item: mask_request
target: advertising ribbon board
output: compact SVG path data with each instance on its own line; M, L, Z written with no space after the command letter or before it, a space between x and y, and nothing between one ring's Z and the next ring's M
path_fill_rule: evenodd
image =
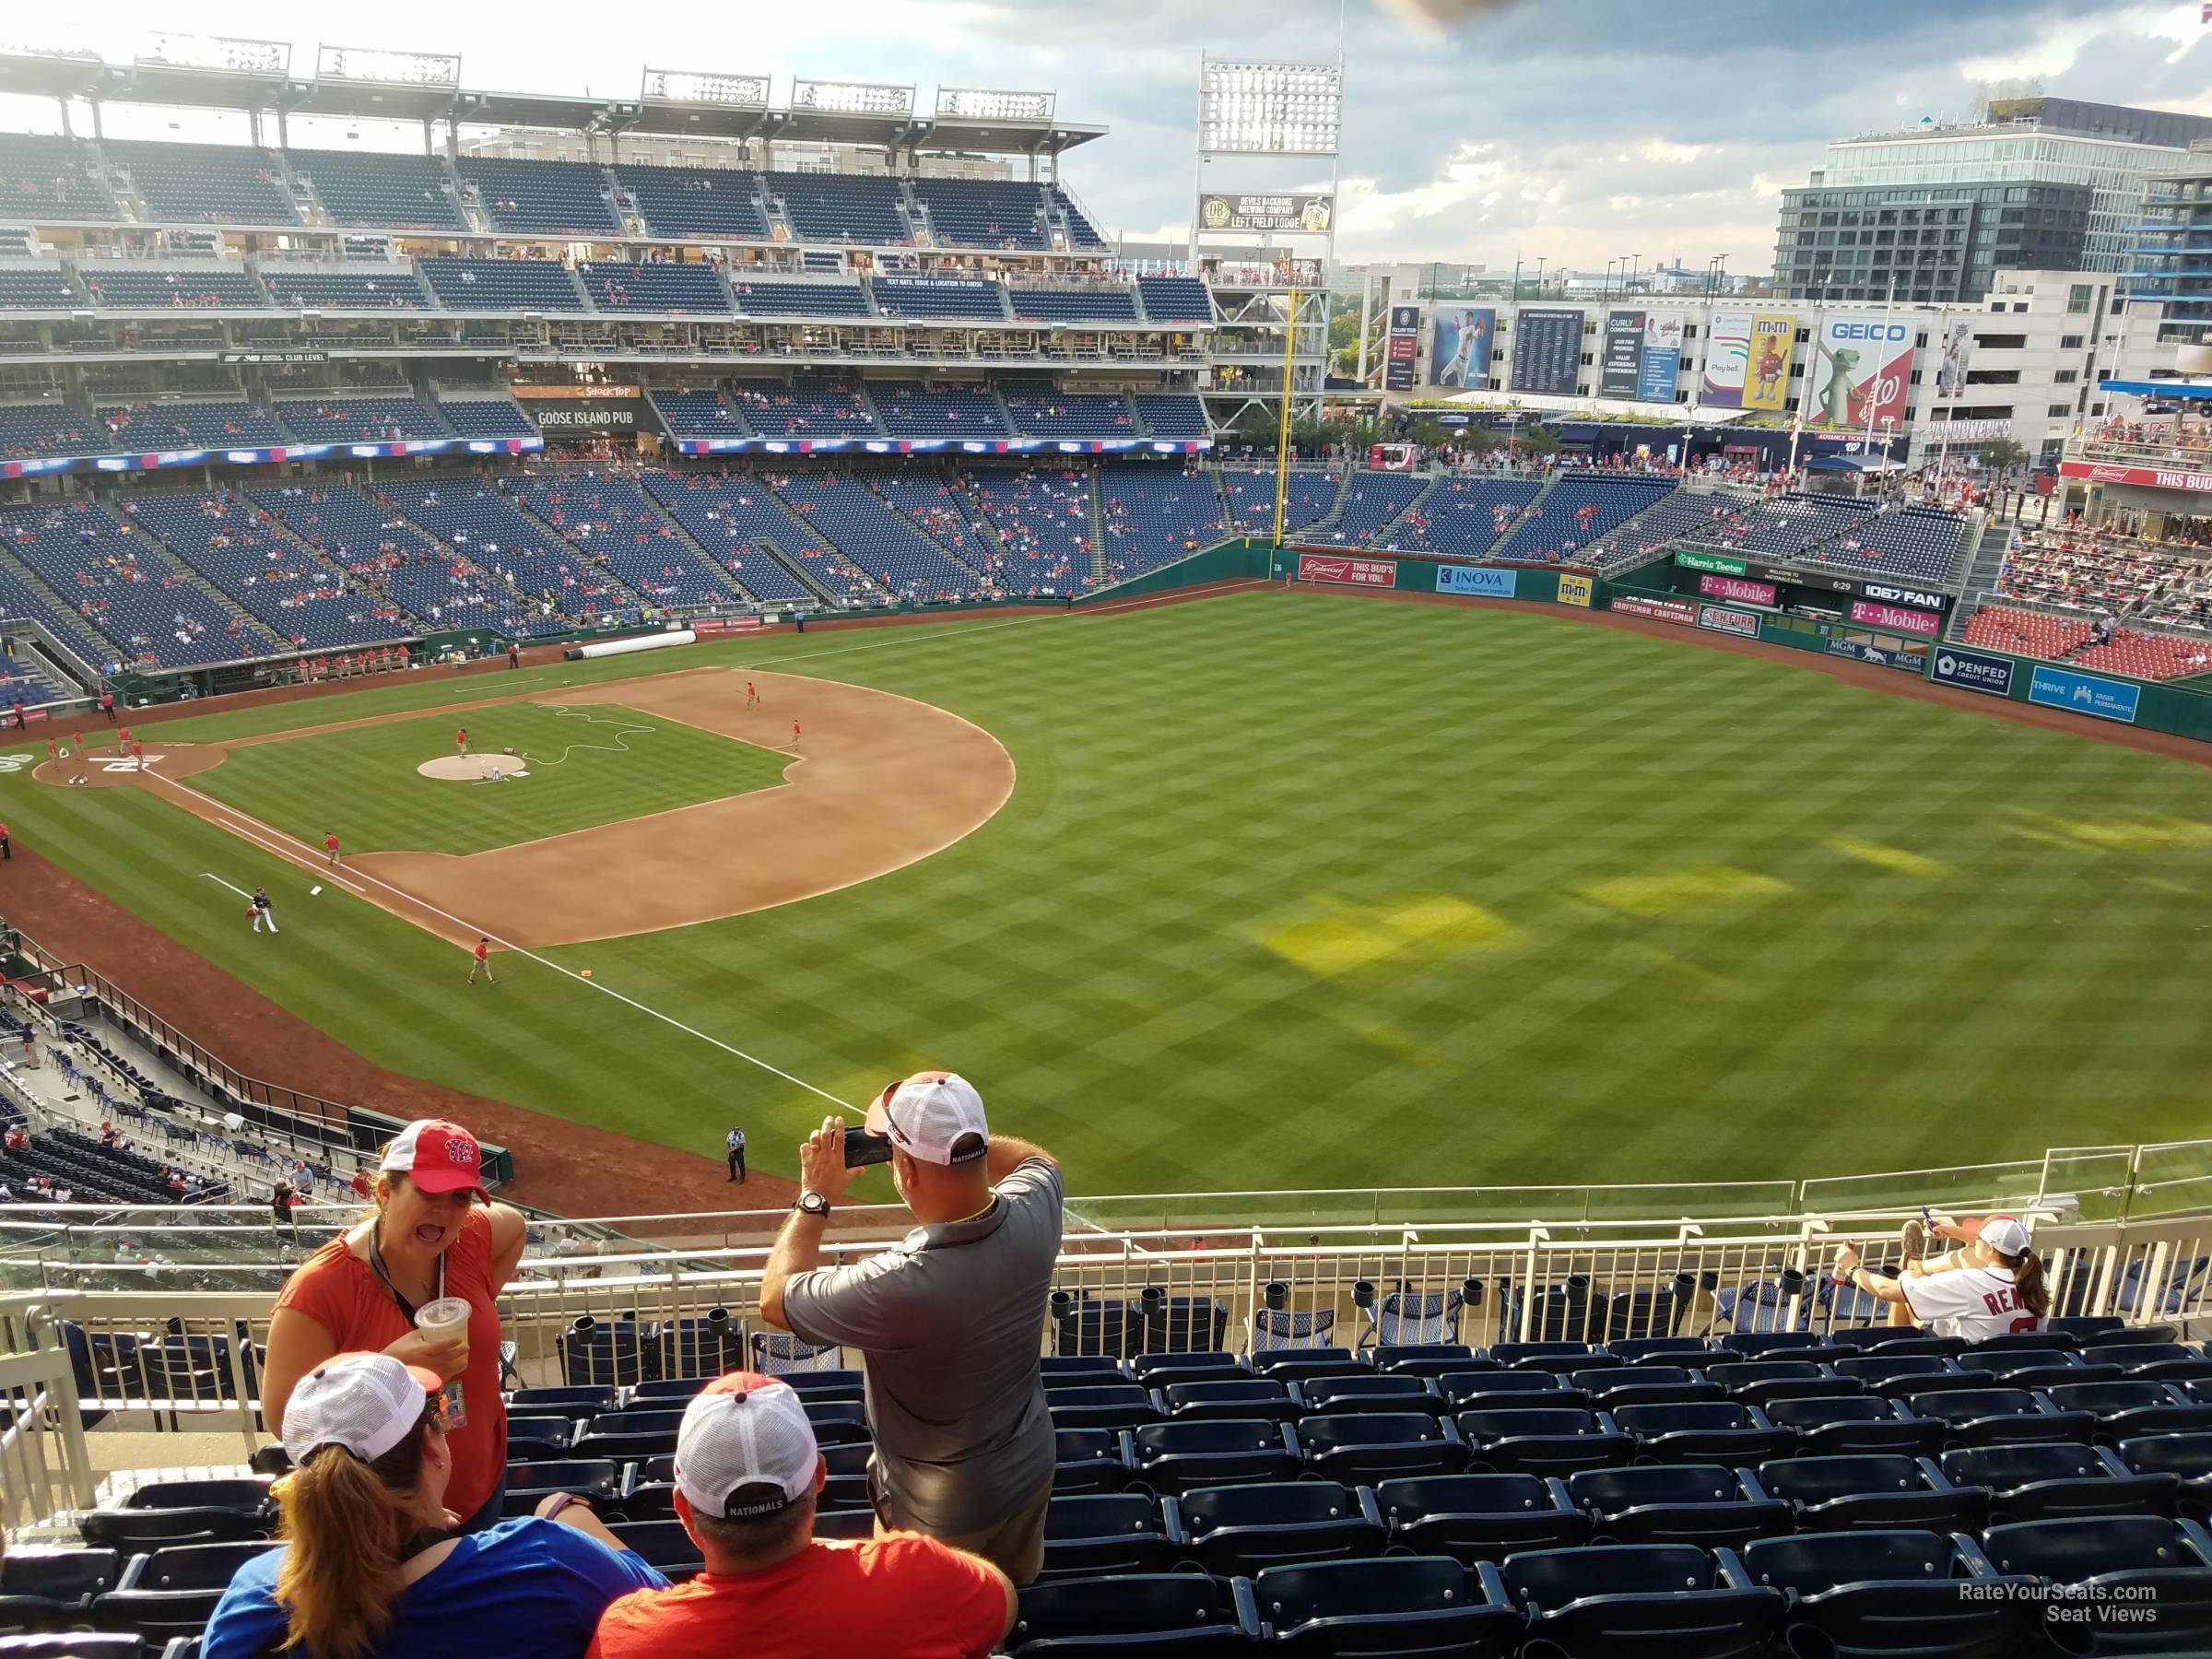
M1698 627L1755 640L1759 634L1759 619L1751 614L1712 605L1703 605L1699 607L1697 621Z
M1396 561L1388 559L1363 559L1315 554L1300 554L1298 578L1303 581L1377 588L1394 588L1397 571Z
M1771 584L1724 575L1707 574L1700 577L1699 591L1709 597L1739 601L1758 606L1773 606L1779 591Z
M2058 469L2062 477L2084 478L2095 482L2114 483L2143 487L2212 492L2212 473L2123 465L2082 461L2062 461Z
M1609 608L1615 612L1686 627L1695 626L1698 606L1689 602L1616 593L1609 601Z
M1850 620L1870 627L1902 633L1932 637L1940 631L1942 620L1941 615L1855 599L1850 606Z
M1594 583L1590 578L1577 575L1563 574L1559 577L1558 600L1560 604L1587 608L1592 606L1594 597Z
M1444 564L1436 568L1436 592L1510 599L1515 594L1518 572L1513 570Z
M1674 554L1674 563L1681 568L1696 571L1739 576L1747 574L1747 567L1745 560L1715 555L1682 550Z
M2010 696L2017 664L2013 658L1953 648L1941 648L1935 654L1929 677L1933 682L1956 686L2001 698Z
M2034 666L2029 695L2030 702L2131 724L2136 718L2141 688L2134 684L2071 672L2038 664Z

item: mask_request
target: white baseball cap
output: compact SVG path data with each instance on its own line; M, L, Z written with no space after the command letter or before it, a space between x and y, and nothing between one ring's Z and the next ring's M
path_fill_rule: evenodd
M772 1514L798 1501L814 1489L820 1459L812 1426L798 1394L789 1385L752 1371L735 1371L718 1378L688 1404L679 1428L674 1463L675 1484L695 1510L712 1518L738 1519Z
M1975 1236L1998 1254L2005 1256L2018 1256L2030 1248L2029 1230L2016 1218L2006 1215L1994 1215L1982 1219Z
M437 1194L464 1190L474 1191L479 1199L489 1202L480 1182L481 1149L475 1136L458 1124L443 1120L418 1120L407 1124L386 1148L379 1169L386 1172L406 1173L424 1192Z
M973 1161L988 1152L989 1131L982 1103L974 1087L954 1073L925 1070L888 1087L868 1110L865 1126L870 1133L889 1137L897 1148L920 1160L946 1166Z
M302 1377L290 1395L284 1415L283 1442L296 1465L322 1446L336 1444L366 1462L373 1462L399 1445L421 1423L426 1399L438 1394L444 1385L436 1373L381 1353L357 1352L335 1355Z

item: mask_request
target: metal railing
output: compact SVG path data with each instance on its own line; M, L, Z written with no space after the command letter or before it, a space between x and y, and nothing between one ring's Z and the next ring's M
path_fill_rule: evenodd
M93 1500L93 1481L71 1365L66 1352L56 1343L39 1351L0 1352L0 1526L14 1527L69 1509L88 1507Z
M1797 1330L1837 1335L1888 1320L1888 1306L1827 1279L1839 1240L1860 1240L1878 1264L1895 1212L1802 1218L1794 1228L1711 1229L1698 1223L1606 1222L1579 1227L1492 1224L1253 1228L1068 1235L1038 1322L1041 1351L1124 1353L1164 1345L1246 1349L1294 1321L1304 1342L1364 1347L1385 1335L1384 1320L1427 1313L1425 1337L1483 1346L1504 1340L1584 1339ZM258 1376L272 1291L185 1292L138 1278L128 1288L43 1291L0 1303L0 1348L50 1358L20 1373L53 1408L48 1421L74 1420L74 1407L149 1416L157 1425L237 1430L246 1445L258 1440ZM628 1347L629 1380L660 1373L659 1344L677 1321L707 1321L743 1332L759 1331L759 1294L765 1248L529 1254L500 1305L515 1381L535 1384L575 1380L589 1332L604 1326ZM2115 1316L2126 1324L2201 1329L2212 1315L2212 1223L2200 1218L2140 1223L2081 1222L2030 1211L2058 1314ZM891 1241L891 1230L829 1245L830 1261L858 1259Z

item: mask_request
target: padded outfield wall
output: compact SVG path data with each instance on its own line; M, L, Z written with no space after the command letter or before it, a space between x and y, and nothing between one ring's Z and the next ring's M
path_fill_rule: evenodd
M2140 681L1888 630L1865 622L1790 616L1769 607L1730 603L1705 585L1710 571L1662 562L1613 581L1551 567L1501 566L1265 543L1248 539L1220 545L1087 598L1113 601L1228 580L1265 578L1358 591L1414 593L1557 604L1574 608L1616 610L1622 615L1878 665L1940 685L2212 743L2212 690L2203 679L2185 685Z

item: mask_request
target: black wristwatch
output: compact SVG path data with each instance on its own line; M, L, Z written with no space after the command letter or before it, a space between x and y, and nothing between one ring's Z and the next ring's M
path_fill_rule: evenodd
M794 1202L793 1207L803 1214L818 1217L825 1217L830 1213L831 1206L830 1199L824 1194L813 1191L802 1191Z

